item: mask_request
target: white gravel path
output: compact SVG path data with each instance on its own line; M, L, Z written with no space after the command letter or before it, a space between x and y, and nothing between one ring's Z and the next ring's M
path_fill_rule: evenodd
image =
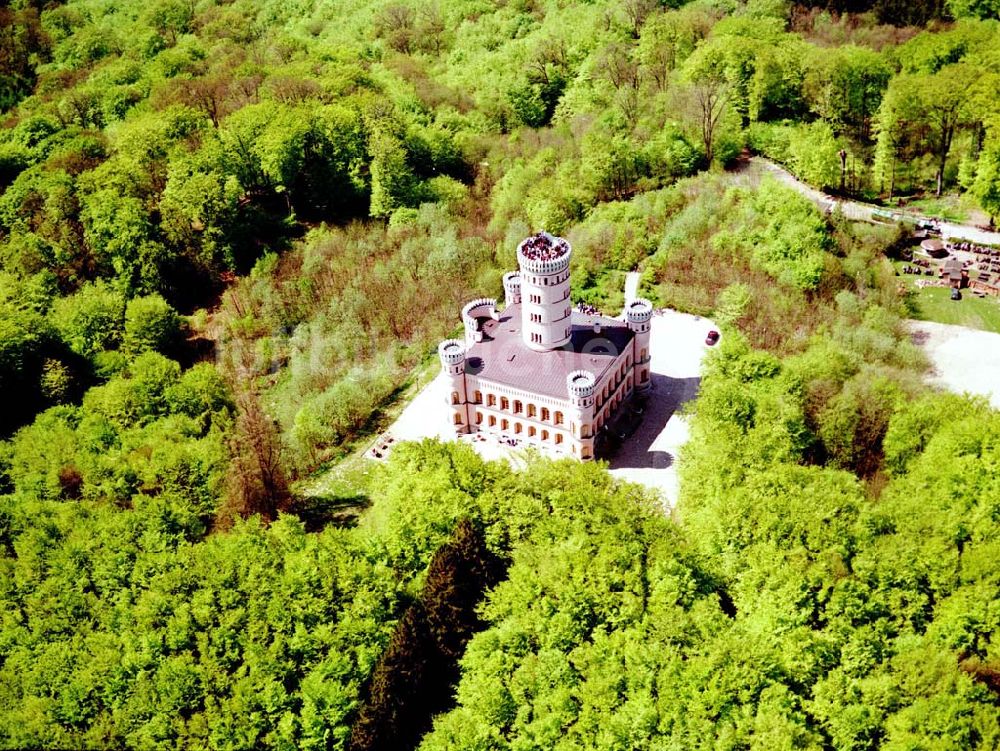
M914 342L921 346L933 366L933 371L928 377L929 382L956 393L968 393L987 397L994 408L1000 409L1000 334L982 331L954 325L921 321L909 321L908 325Z

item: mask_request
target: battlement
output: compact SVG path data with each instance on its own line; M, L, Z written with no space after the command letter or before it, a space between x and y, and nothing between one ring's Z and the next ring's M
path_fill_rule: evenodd
M551 274L561 272L568 268L571 252L571 245L564 239L542 231L523 240L517 248L517 256L520 270L538 274Z
M481 324L484 319L496 320L499 318L496 307L497 303L496 298L478 298L467 303L462 310L462 317L465 333L466 347L471 347L475 342L482 341L483 337Z
M464 343L456 339L446 339L439 344L438 349L438 354L443 365L448 366L455 366L465 361L466 349Z
M567 388L570 397L574 399L582 399L593 395L596 387L596 379L593 373L585 370L576 370L569 373L566 380Z
M651 302L643 298L637 298L628 304L625 309L626 321L630 323L643 323L647 322L651 319L653 312L653 307Z

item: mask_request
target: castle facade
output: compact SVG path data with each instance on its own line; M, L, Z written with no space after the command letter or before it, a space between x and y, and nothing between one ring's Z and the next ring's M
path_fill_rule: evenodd
M476 299L463 307L464 340L450 339L439 344L439 359L449 387L446 403L456 433L486 432L501 438L543 447L583 460L593 459L600 443L632 396L650 389L650 330L653 306L641 298L628 303L621 320L575 308L570 301L570 244L543 231L522 241L517 250L519 270L504 275L505 306L498 311L496 299Z

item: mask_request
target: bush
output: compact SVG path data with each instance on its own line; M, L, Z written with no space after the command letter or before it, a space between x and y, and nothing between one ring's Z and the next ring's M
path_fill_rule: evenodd
M133 356L148 351L168 351L176 344L180 334L180 320L175 310L158 294L135 298L128 303L125 313L124 345L127 352Z

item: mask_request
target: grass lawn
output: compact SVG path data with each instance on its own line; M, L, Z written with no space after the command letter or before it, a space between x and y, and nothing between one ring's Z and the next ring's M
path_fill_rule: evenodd
M950 289L939 287L916 289L915 283L920 277L900 274L899 279L916 292L914 318L924 320L948 324L959 325L981 330L1000 333L1000 298L991 297L981 298L974 295L971 290L962 289L962 300L956 301L950 300ZM906 263L894 263L897 270Z

